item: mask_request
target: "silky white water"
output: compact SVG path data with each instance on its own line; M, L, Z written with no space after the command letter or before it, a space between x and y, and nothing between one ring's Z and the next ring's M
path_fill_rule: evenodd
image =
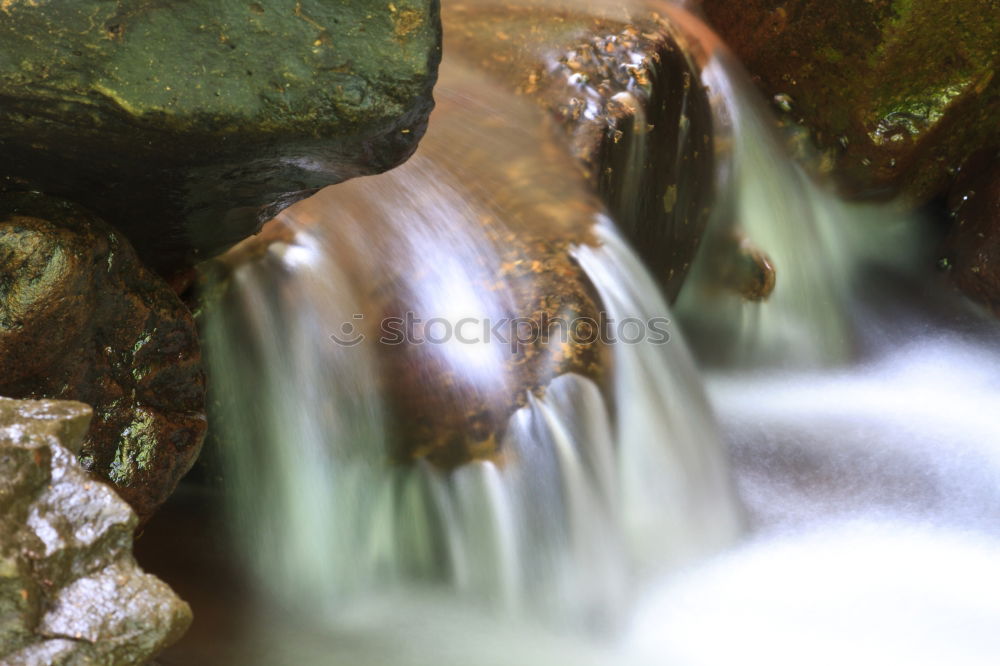
M678 306L682 322L693 332L713 405L726 432L739 489L754 535L746 545L653 589L634 615L627 643L634 658L662 664L990 664L1000 652L1000 579L991 564L1000 553L1000 462L1000 326L986 314L967 304L931 273L934 233L918 219L905 218L886 208L843 203L817 185L784 154L772 120L727 52L718 51L704 69L721 127L729 127L728 174L732 211L714 222L718 226L738 229L773 259L777 271L776 290L765 303L750 303L715 289L697 268Z
M449 115L438 114L416 157L395 172L330 188L306 211L285 216L293 237L237 269L227 301L207 319L213 385L226 410L229 483L244 549L278 607L248 644L247 664L539 664L676 665L787 664L990 664L1000 652L1000 577L993 571L1000 552L1000 359L997 325L911 266L921 258L921 226L881 211L843 204L811 182L785 155L765 109L726 54L708 48L704 82L715 97L727 200L715 225L738 227L775 262L778 286L768 302L751 304L717 290L696 266L666 344L617 345L608 388L578 375L562 375L511 417L504 439L505 464L478 462L449 473L425 465L387 466L392 436L376 350L367 342L345 347L329 340L365 310L366 277L386 262L420 280L405 296L414 308L447 318L488 317L506 308L504 292L471 289L500 262L494 243L469 222L495 212L488 189L500 173L464 161L462 142L487 142L528 155L539 145L530 110L480 81L447 72L439 94ZM617 318L671 316L657 289L611 221L594 211L598 246L580 245L573 252L607 311ZM444 344L432 350L438 361L460 369L486 392L508 386L499 347ZM683 341L687 330L705 367L698 371ZM495 134L471 130L480 114L489 114ZM678 14L678 31L690 33L695 20Z

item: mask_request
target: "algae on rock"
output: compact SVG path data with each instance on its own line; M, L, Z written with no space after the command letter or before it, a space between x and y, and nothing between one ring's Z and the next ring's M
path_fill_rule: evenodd
M837 153L836 173L850 193L889 196L900 192L920 202L945 191L952 173L971 155L984 147L1000 147L1000 6L995 0L824 0L702 0L704 13L770 95L784 95L795 117L812 130L820 145Z

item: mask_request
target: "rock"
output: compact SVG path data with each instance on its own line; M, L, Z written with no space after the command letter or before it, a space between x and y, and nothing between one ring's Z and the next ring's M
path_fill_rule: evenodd
M476 460L501 460L503 438L511 416L559 375L573 373L601 382L610 363L598 297L571 248L597 243L593 230L604 209L559 137L546 122L546 114L531 101L515 96L480 70L454 59L443 65L435 120L413 159L387 175L350 181L321 191L212 263L211 279L231 281L205 307L206 336L215 343L213 373L229 385L213 403L228 437L256 456L267 450L268 420L283 407L276 399L247 416L246 399L255 381L274 388L287 381L289 371L322 391L326 376L349 386L358 409L369 400L378 400L393 463L424 461L445 470ZM358 368L345 360L352 355L372 360L377 395L364 392L365 380L351 381ZM366 337L367 344L318 345L314 340L344 331L342 322ZM338 390L331 388L318 422L336 410ZM358 318L343 322L331 318L347 303ZM298 294L304 307L291 311L284 306L288 294ZM302 338L307 322L324 322L313 337ZM443 323L454 333L441 341ZM310 375L313 367L326 368L326 374Z
M548 7L475 5L471 3L447 7L445 18L448 53L459 53L478 67L501 77L515 91L531 98L548 111L569 143L592 188L598 192L615 220L671 298L676 297L699 246L710 214L715 187L712 115L707 94L699 84L699 70L690 53L675 41L673 29L659 17L637 15L634 21Z
M980 0L879 0L862 2L858 0L701 0L708 19L732 47L769 96L774 96L811 130L821 147L838 153L834 171L850 194L888 197L901 192L919 203L947 190L951 172L980 147L1000 147L1000 76L1000 13L995 2Z
M965 165L950 198L953 222L944 250L943 265L948 268L955 283L970 297L984 304L1000 315L1000 154L983 156Z
M83 204L124 232L147 264L162 271L212 255L252 233L284 207L323 186L394 167L415 149L433 104L431 92L440 55L438 0L416 0L331 2L327 0L123 0L117 3L100 0L10 0L0 3L0 190L38 190Z
M48 401L18 401L0 398L0 662L10 666L46 664L141 664L181 637L191 622L191 609L160 580L141 571L132 557L132 536L137 523L136 514L108 487L92 479L79 465L74 454L79 450L91 416L90 408L80 403Z
M22 398L78 399L94 406L95 416L79 455L84 467L111 484L144 520L164 501L197 457L204 434L204 384L195 327L189 313L167 285L141 265L127 241L92 215L63 202L32 195L0 195L0 394Z
M755 302L766 301L774 291L777 279L777 273L771 258L749 238L739 231L732 231L721 236L710 248L708 271L715 283L737 294L746 301Z

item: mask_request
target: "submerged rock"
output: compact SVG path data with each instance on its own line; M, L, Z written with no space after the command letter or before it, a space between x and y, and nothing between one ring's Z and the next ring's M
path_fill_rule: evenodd
M440 55L438 0L327 2L323 0L188 0L184 1L14 0L0 3L0 190L39 190L86 205L125 233L148 265L163 270L216 253L252 233L284 207L322 186L393 167L414 151L433 104L431 92Z
M890 196L899 192L923 201L945 190L952 171L979 148L1000 146L1000 76L1000 14L995 3L981 0L883 0L861 2L857 0L701 0L706 15L760 83L765 92L812 130L820 146L837 153L835 172L851 194Z
M964 166L959 180L950 198L953 221L951 230L945 246L943 263L948 268L955 283L972 298L986 305L1000 316L1000 155L985 155Z
M777 280L776 270L770 257L741 232L735 231L722 235L711 248L710 263L709 270L717 284L730 290L747 301L758 302L767 300L774 291Z
M91 416L90 408L80 403L47 401L18 401L0 398L0 662L12 666L33 666L39 664L141 664L181 637L191 622L191 609L160 580L141 571L132 557L132 535L137 523L136 516L111 488L95 481L80 467L76 459Z
M197 457L204 434L204 383L195 328L189 312L165 283L141 265L127 241L90 214L65 203L32 195L0 195L0 394L22 398L53 398L79 400L94 406L95 416L79 454L85 468L109 482L145 521L167 497Z
M338 383L350 384L353 370L346 357L370 358L378 386L368 395L351 396L351 401L377 400L383 412L390 459L398 463L425 461L447 470L475 460L500 460L509 418L561 374L573 373L601 381L609 362L599 298L572 253L575 246L596 244L593 228L604 210L561 141L554 138L540 109L458 60L443 65L436 119L413 159L387 175L341 183L293 207L264 230L211 263L215 279L233 279L206 308L206 318L233 318L224 337L229 348L234 331L244 334L240 363L227 362L219 380L239 386L219 398L221 403L254 380L275 387L291 372L320 391L325 377L300 367L301 352L281 347L317 344L305 364L327 365ZM258 423L240 441L262 441L272 431ZM305 340L300 335L304 321L325 323ZM299 294L301 309L282 307L287 293ZM331 322L347 300L355 317ZM219 421L231 423L245 407L233 406ZM332 408L337 391L332 389L329 403L319 400L322 409ZM216 359L233 350L216 348Z

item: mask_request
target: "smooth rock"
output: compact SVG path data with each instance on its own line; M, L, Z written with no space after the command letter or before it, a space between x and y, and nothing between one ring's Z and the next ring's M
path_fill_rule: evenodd
M84 467L111 484L144 520L164 501L197 457L204 434L204 382L195 328L191 315L168 286L140 263L126 240L92 215L63 202L30 195L0 195L0 394L22 398L78 399L94 406L95 415L79 454Z
M591 284L572 255L573 247L597 243L592 230L604 209L559 137L546 122L547 114L473 67L452 60L443 65L435 120L413 159L387 175L344 182L294 206L259 235L248 239L215 261L210 277L226 283L208 288L219 295L206 303L206 334L212 342L220 380L231 387L211 406L224 408L215 422L257 424L223 434L257 457L265 448L271 404L243 417L244 404L233 399L255 384L277 385L291 370L299 381L323 382L299 365L351 368L329 352L373 355L392 462L409 464L420 459L447 470L475 460L499 461L510 416L562 374L573 373L600 381L609 362L604 336L567 332L569 322L601 320L600 306ZM320 345L305 360L300 347L302 316L327 321L341 297L352 299L357 325L369 342L361 346ZM443 316L453 322L456 309L467 318L463 334L435 343L442 330L430 322ZM288 293L298 294L305 307L294 313L279 305ZM343 329L332 325L318 330L323 339ZM211 330L225 320L224 335ZM336 274L348 275L348 284L338 283ZM310 258L296 265L294 256Z
M993 0L743 0L702 0L703 11L771 98L811 130L819 145L836 156L834 172L850 194L889 197L901 192L919 203L946 191L952 172L978 149L1000 146L1000 75L1000 9Z
M89 407L80 403L57 401L18 401L0 398L0 663L11 666L46 664L142 664L182 636L192 620L190 608L160 580L141 571L132 557L132 537L138 517L112 489L96 481L78 464L74 452L80 449L92 413Z
M213 254L251 234L283 208L319 188L355 176L384 171L403 161L415 149L433 104L431 93L440 56L438 0L373 1L283 0L256 2L245 0L73 0L5 0L0 9L0 190L39 190L86 206L124 232L147 264L164 272Z

